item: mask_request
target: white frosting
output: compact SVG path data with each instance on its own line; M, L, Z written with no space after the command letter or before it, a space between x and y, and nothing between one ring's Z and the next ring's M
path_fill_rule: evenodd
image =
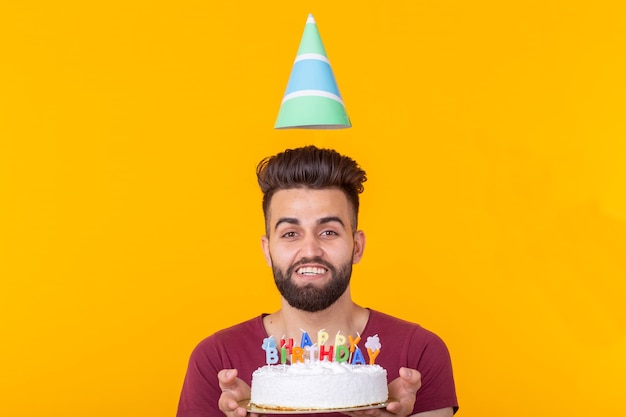
M299 362L292 365L266 365L256 370L252 375L251 396L251 403L261 407L273 408L316 409L326 409L355 407L382 403L388 399L387 380L386 370L378 365L352 365L342 362L317 361L304 363Z

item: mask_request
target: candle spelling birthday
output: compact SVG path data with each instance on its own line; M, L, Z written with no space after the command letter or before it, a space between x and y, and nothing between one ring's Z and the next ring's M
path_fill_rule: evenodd
M318 331L315 343L306 331L302 329L302 334L299 346L295 344L293 337L288 339L283 336L277 345L273 335L263 339L262 348L265 352L266 361L267 365L294 363L311 363L316 361L343 362L355 365L364 365L368 363L373 366L382 348L378 335L367 337L367 341L364 345L369 361L365 359L363 352L358 345L362 339L358 331L355 338L349 334L347 338L339 332L335 335L334 344L329 344L329 334L323 329Z

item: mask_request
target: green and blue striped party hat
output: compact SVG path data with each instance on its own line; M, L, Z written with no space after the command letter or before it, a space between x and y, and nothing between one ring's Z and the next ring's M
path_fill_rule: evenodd
M330 129L349 128L351 125L331 67L314 19L311 13L308 17L297 54L279 112L275 125L276 129L296 128L315 129Z

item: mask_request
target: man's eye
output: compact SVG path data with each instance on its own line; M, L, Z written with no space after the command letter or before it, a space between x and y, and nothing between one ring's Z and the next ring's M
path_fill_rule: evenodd
M296 233L294 232L287 232L283 234L282 237L287 238L291 238L296 237Z
M323 234L321 235L326 236L334 236L338 235L338 233L334 231L330 230L328 230L321 233Z

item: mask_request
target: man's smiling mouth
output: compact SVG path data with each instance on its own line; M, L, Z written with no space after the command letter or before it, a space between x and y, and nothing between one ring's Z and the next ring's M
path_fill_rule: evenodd
M299 274L310 276L318 275L323 274L327 272L327 269L318 267L300 267L302 268L298 268L296 272Z

